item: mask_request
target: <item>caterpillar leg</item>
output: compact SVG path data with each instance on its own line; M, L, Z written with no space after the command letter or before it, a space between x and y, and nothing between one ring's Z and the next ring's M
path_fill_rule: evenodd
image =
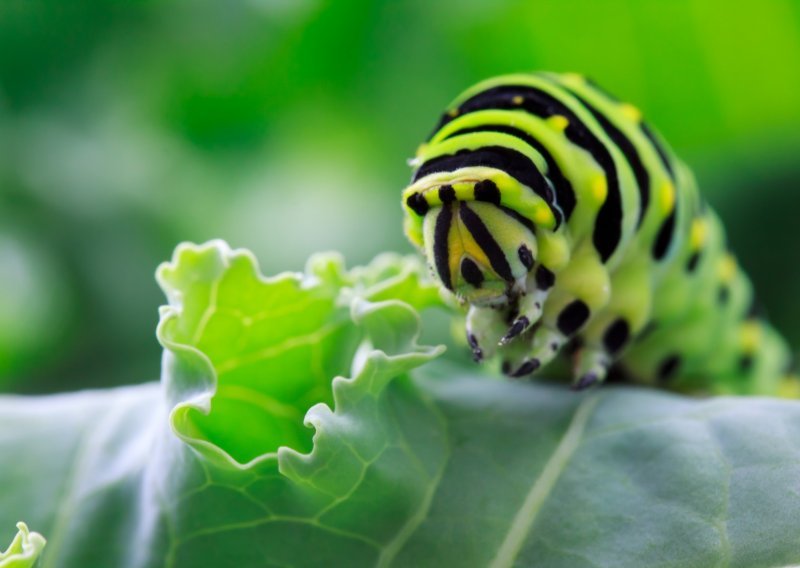
M644 257L635 257L624 262L613 274L611 280L611 297L607 306L600 311L592 320L581 335L584 346L577 354L574 375L573 389L580 390L604 380L609 368L630 342L646 325L652 309L652 285L648 260Z
M567 342L569 338L556 329L541 324L533 333L529 341L529 345L523 351L524 355L515 361L507 359L503 366L511 377L521 377L533 373L542 366L550 362L558 353L563 345Z
M473 359L478 362L492 357L495 353L498 343L505 332L507 326L503 311L492 307L479 307L471 304L467 315L466 324L467 340L473 354Z
M520 298L516 316L511 325L500 340L499 345L504 346L530 329L541 317L543 313L543 307L555 280L555 275L543 265L539 265L535 271L529 274L526 283L526 294Z
M605 348L599 347L583 347L576 355L576 362L574 370L574 378L572 386L573 390L580 391L602 382L605 380L608 370L613 361L613 357Z
M600 261L596 251L590 242L585 242L578 250L566 268L559 274L549 298L545 304L541 325L533 330L530 340L530 350L526 358L515 368L511 370L511 375L517 377L531 373L549 362L557 355L564 344L586 325L594 313L601 309L608 303L610 294L610 281L607 269Z

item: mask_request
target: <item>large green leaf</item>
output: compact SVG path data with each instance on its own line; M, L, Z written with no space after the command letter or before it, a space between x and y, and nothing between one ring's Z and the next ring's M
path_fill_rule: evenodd
M48 538L42 566L118 567L249 566L777 566L800 563L800 405L794 402L753 398L697 400L643 389L607 387L579 396L559 386L509 382L481 374L473 367L435 359L442 349L416 346L419 319L414 309L437 303L437 290L423 282L421 267L411 260L385 256L368 267L346 272L336 256L314 257L304 274L261 278L251 255L216 242L201 246L182 246L158 274L170 304L162 309L158 336L164 347L162 384L39 398L0 398L0 484L0 528L23 518Z

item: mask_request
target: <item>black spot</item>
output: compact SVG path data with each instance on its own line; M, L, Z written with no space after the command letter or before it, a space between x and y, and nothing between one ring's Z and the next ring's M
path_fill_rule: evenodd
M439 188L438 193L440 199L443 204L448 204L454 202L456 197L455 192L452 186L448 184L449 185L444 185Z
M603 336L603 343L609 354L614 355L622 348L629 339L630 331L629 325L624 319L619 318L607 328Z
M661 382L666 382L673 378L677 373L681 364L681 360L680 355L674 354L665 358L659 365L657 371L657 379Z
M475 262L468 258L463 258L460 267L461 272L464 280L474 287L476 288L480 288L484 280L484 276L480 269Z
M700 258L700 251L696 251L688 260L686 266L686 270L691 273L697 268Z
M717 302L722 305L726 304L730 297L730 288L726 285L721 285L718 291L717 298Z
M666 254L673 239L676 217L676 207L672 211L662 224L658 231L656 239L653 245L652 254L655 260L661 260Z
M534 264L534 259L531 250L527 246L523 244L518 248L518 254L520 261L526 269L530 270Z
M496 205L500 205L501 197L499 189L492 180L483 180L475 183L474 191L475 199L479 201L488 202Z
M593 245L600 255L602 262L607 262L616 249L621 239L622 227L622 207L621 198L618 185L615 192L610 192L607 196L597 215L593 235Z
M436 269L443 284L449 289L453 290L451 275L449 265L449 244L448 240L452 219L452 211L450 207L443 207L437 217L434 232L434 237L433 250Z
M541 364L539 360L534 358L522 364L512 375L514 377L521 377L534 372L539 368Z
M742 356L739 360L738 365L740 371L744 373L749 372L752 368L754 363L754 359L752 355L748 354Z
M557 325L559 329L564 335L569 337L579 330L583 324L587 321L590 315L590 311L587 305L582 300L575 300L562 310L557 319Z
M553 286L555 282L555 274L541 264L537 269L535 276L536 283L538 288L543 291L547 290Z
M421 193L414 193L407 198L407 202L408 207L412 209L416 213L420 216L424 216L429 210L429 206L427 202Z

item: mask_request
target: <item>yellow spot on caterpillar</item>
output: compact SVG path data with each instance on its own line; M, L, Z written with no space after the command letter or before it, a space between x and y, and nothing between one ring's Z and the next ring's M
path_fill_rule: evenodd
M735 259L731 254L727 254L719 260L718 273L719 277L723 283L731 282L736 272L737 264Z
M620 105L619 109L623 116L629 120L635 122L641 121L642 115L641 111L636 107L628 103L624 103Z
M458 116L460 112L458 108L454 108L447 111L448 116L449 116L452 118L454 118Z
M607 194L607 182L605 176L600 175L593 178L590 185L591 191L593 196L597 202L604 202L606 198Z
M566 73L562 75L562 79L564 83L573 86L582 85L585 81L584 77L577 73Z
M543 205L536 208L533 219L535 224L540 225L548 226L552 224L554 220L552 212L548 206Z
M554 115L545 120L553 129L559 132L563 132L569 125L569 122L567 118L561 115Z
M699 250L703 245L707 237L708 226L704 219L700 218L697 218L693 220L690 232L690 246L692 250Z
M752 353L756 351L761 340L762 329L760 324L756 321L745 321L740 328L740 344L743 351L748 354Z
M672 211L675 201L675 189L673 185L670 181L665 181L660 190L659 197L662 211L666 213Z
M515 105L522 105L524 101L524 100L523 96L519 95L517 95L512 98L512 103Z

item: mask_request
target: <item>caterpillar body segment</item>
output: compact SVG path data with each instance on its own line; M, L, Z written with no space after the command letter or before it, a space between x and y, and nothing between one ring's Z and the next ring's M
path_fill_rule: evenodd
M754 312L750 282L726 248L723 226L699 195L693 175L631 106L608 95L579 75L519 74L493 78L469 88L451 104L412 162L415 168L412 182L403 192L406 234L425 254L432 271L444 288L468 305L467 340L477 361L500 356L505 373L516 377L539 372L568 345L577 346L573 359L575 389L602 382L612 366L641 382L683 390L738 393L800 390L786 379L790 358L784 340Z

